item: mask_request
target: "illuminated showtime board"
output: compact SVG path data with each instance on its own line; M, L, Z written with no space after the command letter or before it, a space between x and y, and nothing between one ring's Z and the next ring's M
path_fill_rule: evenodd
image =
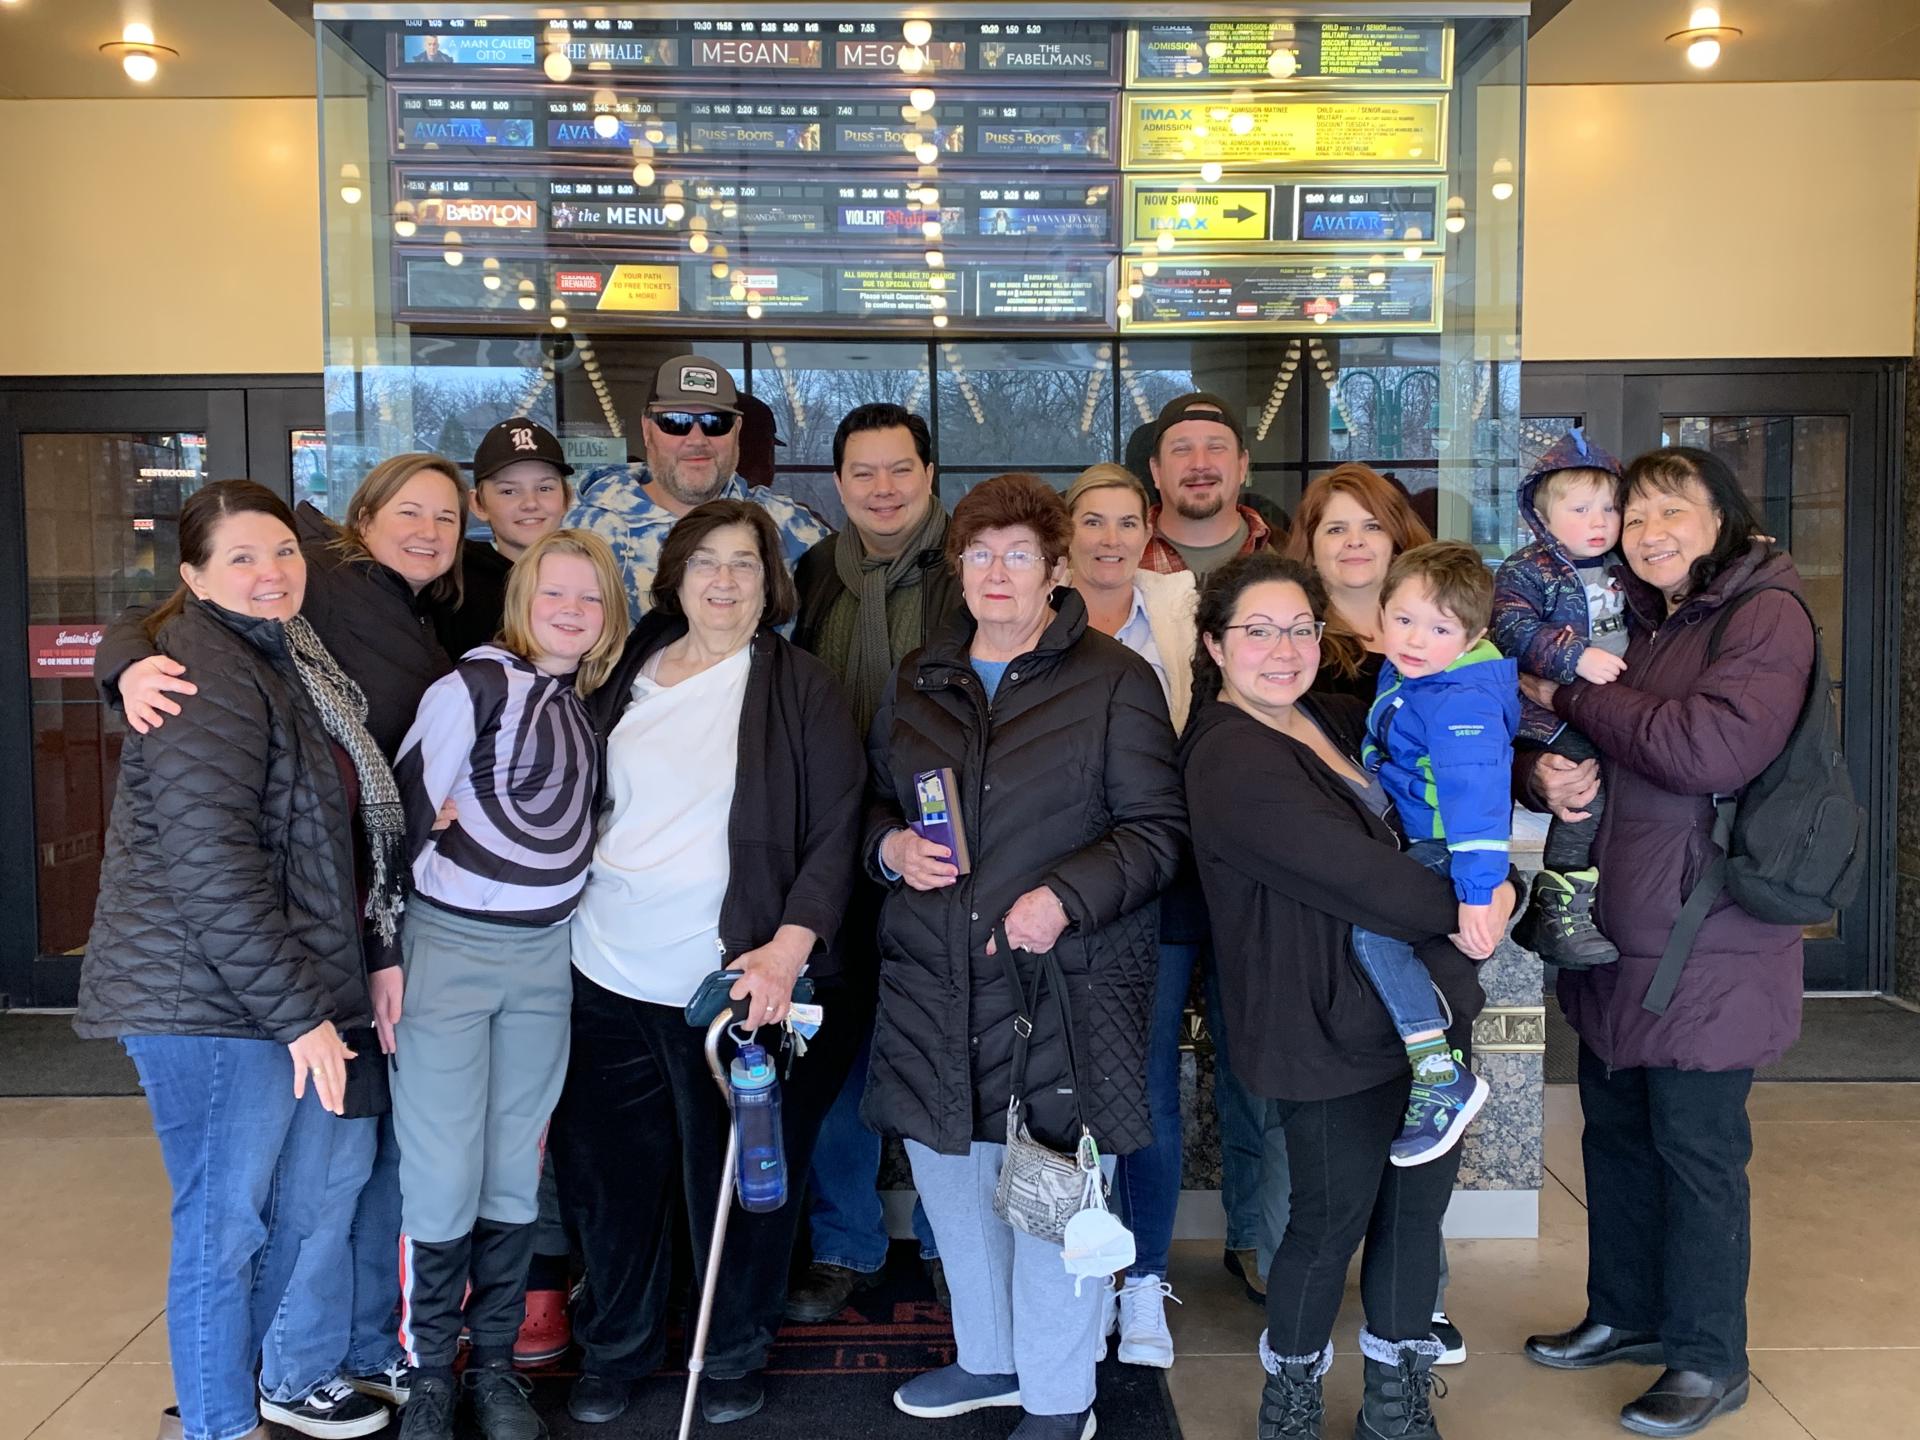
M418 224L481 229L498 238L540 240L543 228L541 209L546 183L533 173L507 170L488 172L401 167L396 172L392 191L394 200L412 206L411 211L401 212Z
M559 244L574 236L600 243L613 239L675 247L684 245L688 216L705 217L708 237L724 241L823 236L924 247L929 223L939 224L942 243L1026 241L1047 246L1109 246L1115 237L1113 185L1109 177L950 181L938 183L933 203L926 202L920 181L884 178L832 181L737 173L700 173L662 169L651 186L640 187L624 171L574 172L541 180L547 231Z
M606 75L628 79L706 82L734 75L778 83L814 80L888 84L958 76L1020 85L1066 76L1096 83L1118 83L1123 44L1112 22L1096 20L932 21L932 37L920 47L904 40L901 20L736 20L600 19L576 17L546 21L418 20L404 22L388 42L387 73L397 78L424 78L459 71L542 78L549 55L564 55L577 84Z
M1120 328L1124 331L1153 331L1303 333L1326 330L1348 333L1401 333L1438 331L1441 327L1440 261L1375 260L1358 257L1219 258L1182 256L1157 262L1127 262L1127 285L1141 288Z
M1188 170L1211 161L1229 169L1297 169L1318 167L1431 170L1444 169L1446 96L1365 97L1245 95L1220 93L1126 95L1124 165L1139 170Z
M737 259L722 276L705 259L499 256L497 269L483 273L475 265L449 266L439 250L405 247L396 256L396 288L401 318L460 321L524 315L590 314L600 322L646 324L670 318L678 323L736 325L793 319L828 330L852 330L876 323L923 325L934 315L946 315L957 329L1004 329L1027 324L1098 332L1110 326L1113 263L1104 257L1060 257L1023 263L963 259L937 271L912 261L799 254Z
M1266 175L1240 175L1212 183L1168 177L1132 177L1126 182L1127 243L1149 244L1168 232L1185 248L1203 251L1309 248L1315 249L1437 247L1445 240L1441 225L1445 183L1443 177L1285 177Z
M1127 83L1134 88L1208 87L1222 85L1361 88L1448 88L1452 78L1452 31L1445 23L1389 21L1280 21L1221 19L1140 21L1129 33Z

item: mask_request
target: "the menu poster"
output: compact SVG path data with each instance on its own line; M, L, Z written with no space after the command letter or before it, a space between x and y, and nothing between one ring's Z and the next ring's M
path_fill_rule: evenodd
M1391 21L1284 21L1218 20L1139 21L1129 32L1129 84L1146 88L1199 87L1225 84L1298 88L1315 86L1413 88L1445 88L1451 84L1452 32L1446 23Z
M1053 262L1029 265L983 266L974 273L975 300L971 313L979 319L1020 322L1089 321L1105 323L1109 315L1109 266L1103 262Z
M1439 225L1444 181L1436 177L1285 177L1274 175L1242 175L1212 183L1184 179L1141 177L1128 180L1129 244L1154 243L1165 232L1192 251L1271 249L1295 245L1311 249L1434 246L1444 237Z
M535 66L538 56L533 26L495 25L480 21L408 21L409 31L395 37L397 67L409 71L419 67L483 67L505 69L526 69Z
M407 167L397 172L392 189L397 213L411 219L419 226L482 229L495 238L536 239L541 226L540 197L544 186L536 175L510 172L488 173ZM411 206L411 211L397 211L401 201Z
M556 235L617 236L677 241L685 228L686 208L682 206L680 219L672 219L657 186L641 188L628 181L555 179L548 181L548 229Z
M399 91L394 90L396 152L433 151L476 152L491 151L532 151L538 144L536 127L540 104L532 94Z
M692 315L749 318L790 316L818 316L827 313L828 269L824 265L758 259L734 263L723 276L713 273L717 267L700 261L682 262L682 288Z
M1327 328L1348 333L1429 332L1440 329L1439 262L1300 257L1281 259L1185 259L1127 263L1129 285L1142 287L1123 330L1229 331L1245 329L1273 333L1306 333Z
M1312 97L1242 97L1222 93L1211 95L1127 95L1125 166L1149 170L1186 169L1210 162L1238 169L1334 166L1361 168L1442 169L1445 157L1445 96L1388 98Z
M834 272L834 313L847 318L929 317L937 313L960 314L964 308L964 290L960 272L930 271L923 265L890 265L879 263L840 265Z

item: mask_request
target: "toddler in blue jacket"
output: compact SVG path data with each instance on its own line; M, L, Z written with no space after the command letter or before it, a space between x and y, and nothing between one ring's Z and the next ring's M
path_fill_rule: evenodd
M1468 950L1484 955L1501 939L1491 901L1509 872L1512 743L1519 719L1518 668L1487 639L1493 598L1492 578L1478 552L1461 542L1437 542L1406 551L1393 562L1383 588L1381 637L1386 656L1369 716L1362 759L1398 810L1412 857L1451 880L1459 903L1458 933ZM1409 1053L1414 1082L1402 1132L1391 1146L1391 1163L1407 1167L1436 1159L1452 1150L1488 1095L1487 1083L1464 1066L1448 1042L1439 994L1408 941L1357 928L1352 932L1355 955L1396 1025Z
M1624 593L1616 576L1622 523L1617 497L1621 463L1575 428L1548 450L1521 484L1517 505L1538 539L1507 558L1494 578L1493 641L1526 672L1563 685L1580 678L1594 684L1611 683L1624 671L1627 636ZM1587 968L1616 962L1619 952L1597 928L1592 911L1599 877L1589 856L1605 802L1602 789L1578 822L1554 818L1548 829L1542 870L1533 887L1531 903L1514 932L1515 942L1562 968ZM1520 741L1579 762L1598 756L1585 736L1530 700L1523 707Z

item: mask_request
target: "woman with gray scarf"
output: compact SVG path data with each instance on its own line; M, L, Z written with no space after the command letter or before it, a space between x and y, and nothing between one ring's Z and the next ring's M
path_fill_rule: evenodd
M342 1169L364 1175L373 1158L373 1129L341 1119L353 1102L348 1032L373 1020L362 935L390 938L401 906L400 817L392 775L364 725L365 701L300 615L308 572L286 504L253 481L224 481L196 492L181 512L182 587L146 623L155 646L199 676L197 700L164 727L126 739L75 1027L83 1036L119 1038L138 1067L173 1188L173 1246L167 1303L178 1407L163 1420L162 1433L202 1440L266 1433L260 1417L281 1418L256 1388L255 1371L273 1299L286 1289L302 1248L342 1201L330 1181ZM337 1422L379 1424L383 1407L350 1391L329 1405ZM356 811L373 881L363 905L356 882Z

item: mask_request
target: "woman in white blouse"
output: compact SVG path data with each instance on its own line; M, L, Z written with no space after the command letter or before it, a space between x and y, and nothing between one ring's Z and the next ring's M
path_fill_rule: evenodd
M1164 1314L1168 1257L1181 1182L1182 1132L1179 1099L1179 1038L1186 1001L1206 928L1188 865L1162 902L1160 950L1147 1070L1148 1095L1155 1133L1152 1145L1119 1158L1114 1189L1135 1236L1136 1258L1118 1294L1119 1360L1167 1369L1173 1362L1173 1345ZM1069 552L1070 582L1085 602L1090 626L1113 636L1145 659L1162 685L1176 734L1184 727L1191 700L1197 586L1192 572L1161 574L1139 567L1150 533L1146 492L1130 471L1115 463L1100 463L1085 470L1065 492L1073 526Z
M610 1422L628 1406L634 1384L666 1362L676 1188L690 1216L698 1287L706 1258L729 1117L683 1007L716 968L738 973L732 991L780 1066L789 1185L806 1176L817 1128L844 1077L787 1057L779 1039L797 977L806 970L830 1025L840 958L834 943L855 877L867 762L832 673L776 633L796 609L779 534L760 505L717 499L681 516L663 545L649 609L588 709L604 751L601 825L585 891L572 920L572 1051L550 1141L564 1181L561 1199L583 1249L589 1280L574 1323L584 1359L568 1408L580 1423ZM783 1309L798 1204L768 1212L735 1215L710 1333L701 1401L709 1424L745 1418L764 1403L761 1372Z

